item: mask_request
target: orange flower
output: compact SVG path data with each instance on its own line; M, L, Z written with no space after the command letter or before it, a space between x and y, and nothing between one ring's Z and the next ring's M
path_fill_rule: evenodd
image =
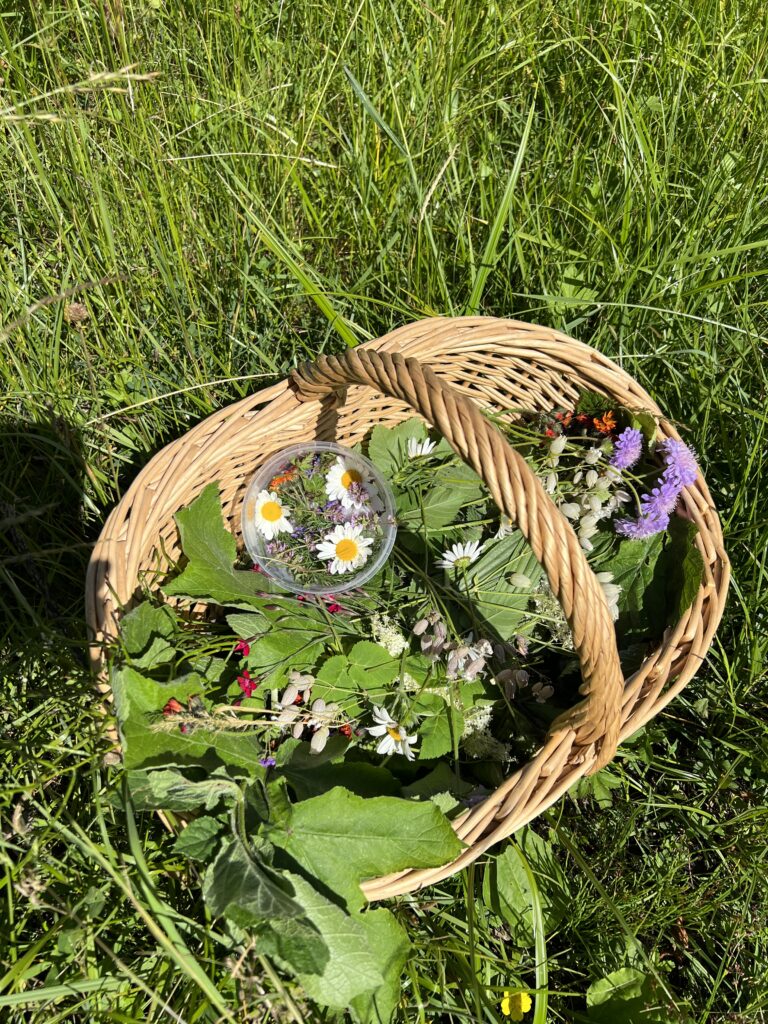
M296 474L296 469L295 468L287 470L287 471L272 478L267 489L271 491L277 490L281 485L288 482L294 478Z
M609 434L615 429L616 425L615 417L613 411L607 411L602 418L594 418L593 421L594 426L600 433Z

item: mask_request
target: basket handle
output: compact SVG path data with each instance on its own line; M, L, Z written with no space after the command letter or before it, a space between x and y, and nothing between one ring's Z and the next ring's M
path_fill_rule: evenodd
M575 732L575 743L584 747L596 744L596 761L590 771L595 771L609 762L615 754L620 728L620 714L624 685L613 624L603 591L588 563L573 528L556 507L523 457L509 444L496 426L483 416L474 402L440 379L430 367L396 353L357 348L338 356L324 356L293 371L291 377L300 401L315 400L350 385L365 385L406 403L441 432L451 446L485 482L496 504L519 528L543 568L570 627L583 678L580 692L585 699L558 717L550 726L549 735L569 729Z

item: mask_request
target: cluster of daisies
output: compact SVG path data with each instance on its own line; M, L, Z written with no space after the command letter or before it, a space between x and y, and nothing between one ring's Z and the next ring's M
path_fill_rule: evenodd
M309 578L314 571L337 575L355 572L366 564L381 536L380 517L385 508L375 482L367 472L363 463L328 452L318 452L288 464L274 476L249 505L247 513L259 535L263 538L266 558L286 566L303 578Z

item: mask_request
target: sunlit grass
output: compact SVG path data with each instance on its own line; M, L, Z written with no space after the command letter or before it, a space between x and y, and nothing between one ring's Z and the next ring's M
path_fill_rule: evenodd
M752 1022L764 1018L768 992L766 936L766 604L768 516L765 494L768 183L765 74L768 39L762 5L712 0L669 6L609 3L435 4L313 3L42 0L0 11L0 441L0 656L3 787L0 1018L14 1021L315 1020L328 1019L253 949L240 960L204 918L197 876L174 852L159 820L126 810L84 664L82 595L84 563L107 511L154 452L212 411L282 377L298 361L376 336L415 317L471 311L522 318L561 328L617 359L686 430L721 512L735 573L730 603L708 664L689 688L609 769L618 785L601 809L592 797L567 797L536 826L552 839L568 881L569 913L539 951L518 948L481 900L482 861L473 872L402 901L398 912L416 947L405 978L401 1021L497 1021L503 988L545 986L548 1020L587 1021L587 986L623 966L652 976L668 1020Z

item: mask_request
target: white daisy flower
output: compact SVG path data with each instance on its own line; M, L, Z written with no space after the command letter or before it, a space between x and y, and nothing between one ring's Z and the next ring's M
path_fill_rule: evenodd
M264 490L259 493L256 500L253 515L254 523L258 531L268 540L274 539L279 533L284 532L293 533L293 527L287 517L285 508L275 492Z
M443 557L436 562L436 565L441 568L448 569L454 568L465 569L477 559L481 550L480 542L476 541L463 544L459 543L455 544L447 551L443 552Z
M436 442L427 439L420 442L414 437L408 439L407 451L408 455L411 459L429 455L436 448Z
M329 500L339 500L345 509L357 509L362 507L367 501L374 511L381 511L383 506L376 492L373 480L362 470L339 456L326 475L326 488Z
M337 525L330 534L326 535L318 546L316 554L320 561L330 562L329 571L332 574L346 573L359 568L364 565L370 554L374 539L362 536L363 526L354 526L348 523Z
M377 753L385 755L396 753L403 755L409 760L414 760L414 753L411 747L417 740L416 736L408 736L405 729L382 707L374 706L373 715L376 725L367 728L368 733L375 737L382 737L376 749Z

